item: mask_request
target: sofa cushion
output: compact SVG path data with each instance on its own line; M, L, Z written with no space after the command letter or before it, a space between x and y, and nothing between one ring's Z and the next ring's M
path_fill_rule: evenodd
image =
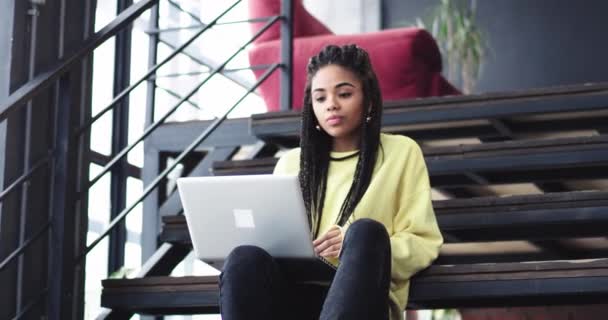
M301 109L303 100L306 77L306 66L310 57L316 54L325 46L329 44L342 45L354 43L368 51L375 71L378 77L382 94L384 100L401 100L409 98L456 94L460 93L441 77L442 64L439 50L432 36L423 29L413 28L399 28L370 33L351 35L329 35L295 38L294 43L293 64L294 68L293 77L293 109ZM252 65L261 64L270 64L280 61L280 40L275 40L256 45L249 52L249 60ZM275 72L260 87L261 94L267 105L269 111L279 110L280 82L280 72ZM266 70L255 70L258 79Z

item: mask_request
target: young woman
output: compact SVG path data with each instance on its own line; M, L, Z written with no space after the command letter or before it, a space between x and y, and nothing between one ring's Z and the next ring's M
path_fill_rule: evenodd
M314 239L313 245L319 257L336 267L324 269L330 282L296 281L293 272L260 248L252 246L239 246L227 258L220 280L220 306L223 320L248 319L402 319L408 296L410 277L430 264L437 256L443 240L438 228L432 205L428 173L421 150L411 138L381 133L382 100L378 82L367 53L356 45L336 46L330 45L310 59L307 69L307 80L302 117L300 148L288 151L275 166L275 174L298 175ZM314 263L298 273L320 269Z

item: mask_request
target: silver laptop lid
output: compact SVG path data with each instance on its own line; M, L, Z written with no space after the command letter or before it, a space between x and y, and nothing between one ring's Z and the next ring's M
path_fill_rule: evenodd
M178 179L177 184L194 250L199 259L209 262L224 260L232 249L240 245L254 245L263 248L276 258L315 258L305 209L297 176L249 175L243 176L194 177Z

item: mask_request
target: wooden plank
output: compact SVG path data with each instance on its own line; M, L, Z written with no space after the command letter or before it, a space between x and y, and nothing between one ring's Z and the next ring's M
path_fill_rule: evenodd
M557 261L520 263L475 264L454 266L434 265L412 277L409 308L484 307L493 306L546 305L567 302L571 304L584 303L592 303L602 299L608 299L608 259ZM132 280L103 280L102 307L120 310L131 310L155 312L168 312L164 314L176 314L194 312L216 312L218 298L217 277L154 277Z
M591 178L591 179L608 178L608 136L588 137L546 140L513 141L446 147L425 147L423 151L431 179L432 186L440 187L502 183L514 183L548 181ZM271 174L277 159L273 158L251 160L215 162L212 170L215 175L260 174ZM474 174L482 179L474 179L470 175ZM554 169L568 169L560 172Z
M489 206L493 209L504 206L506 210L513 211L527 209L556 208L565 208L586 206L599 205L604 205L608 199L608 192L602 191L571 191L569 192L559 192L543 194L520 195L516 195L501 197L492 196L461 199L454 199L433 201L434 208L443 212L457 212L460 210L467 212L488 209Z
M592 111L605 110L608 105L608 92L605 84L587 86L575 86L567 88L550 88L531 91L499 94L473 95L458 97L445 97L418 99L386 103L384 108L383 127L386 132L406 132L413 137L423 134L431 139L433 131L419 126L423 124L441 124L441 127L450 127L454 122L478 120L465 126L457 125L450 136L477 136L492 134L496 136L502 135L491 124L491 120L498 119L507 120L516 118L521 120L528 116L550 113L565 115L560 119L567 121L569 117L564 114L575 112L587 112L589 117L593 115ZM262 114L252 116L252 132L257 136L263 139L270 140L277 138L288 138L297 139L299 131L300 117L299 112L282 112ZM534 131L536 126L531 125L524 127L527 131ZM561 127L545 128L559 131ZM449 136L447 131L441 137ZM471 128L470 133L464 128ZM478 121L485 119L486 123Z
M456 199L433 201L434 206L440 228L446 235L446 242L496 241L505 240L560 239L559 238L604 236L608 226L608 192L593 191L567 192L549 194L529 195L505 197L487 197L464 199ZM190 240L185 218L181 216L168 216L163 218L164 225L160 237L163 242L190 244Z
M524 99L544 98L557 96L561 97L569 95L592 94L604 94L608 93L608 83L590 83L586 84L578 84L562 86L557 86L541 88L536 88L507 92L499 92L453 96L446 96L432 97L408 99L396 101L387 101L384 108L408 108L428 106L440 106L453 104L489 102L496 101L510 101ZM282 112L275 112L262 115L259 117L276 118L282 118L287 114L293 113L293 111L284 111Z

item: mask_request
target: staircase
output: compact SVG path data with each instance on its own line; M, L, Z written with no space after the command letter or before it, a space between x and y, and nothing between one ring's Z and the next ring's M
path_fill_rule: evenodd
M282 102L290 101L291 85L292 1L284 0L282 14L248 21L223 21L224 17L241 1L237 0L206 24L171 0L117 1L118 14L103 28L95 32L95 6L71 0L60 3L33 1L15 7L15 16L28 21L15 30L11 73L11 95L0 102L0 124L9 130L6 158L11 176L0 191L3 212L2 229L12 240L2 242L1 272L4 298L0 318L44 317L50 319L82 318L86 266L97 263L89 253L108 236L108 268L111 273L124 265L126 234L124 219L142 201L144 209L142 251L150 257L133 278L103 280L102 306L107 308L98 319L128 319L135 313L156 315L218 313L218 289L216 276L169 276L192 250L178 195L171 187L169 175L181 164L183 176L254 174L270 173L280 152L298 145L300 114L288 111L253 115L249 118L227 119L227 115L275 70L281 69ZM413 137L421 146L428 165L433 191L433 204L446 242L436 263L413 277L408 308L508 307L598 303L608 301L608 84L588 84L502 93L386 102L382 130ZM213 121L167 122L183 103L199 108L191 99L210 78L219 73L247 90L239 100ZM249 66L267 71L253 83L227 68L233 59L276 22L282 26L281 60L269 65ZM264 26L223 61L217 61L188 46L211 27L242 22L261 22ZM112 99L93 115L91 107L91 55L111 37L116 43L114 70L120 79L115 79ZM112 177L109 224L92 243L87 240L90 188L110 172ZM149 70L136 79L130 77L131 27L144 12L149 18ZM157 72L179 55L187 56L201 71L194 84L181 93L164 87L159 79L188 75ZM133 140L129 135L126 97L144 82L148 86L144 132ZM91 126L111 111L113 115L111 157L91 150ZM126 203L126 182L129 177L141 178L146 189L134 202ZM190 15L192 25L159 24L159 14L173 8L176 20ZM146 152L143 169L129 163L126 156L141 142ZM154 100L157 92L165 92L178 101L160 111ZM93 163L104 168L92 179L88 167ZM162 59L158 57L158 42L170 49ZM191 36L175 36L180 30L192 30Z
M608 190L608 84L592 84L510 93L424 99L386 103L383 131L411 136L422 146L434 191L434 207L446 242L436 263L413 278L408 308L506 307L536 305L601 303L608 299ZM217 277L172 277L167 275L190 251L190 241L178 197L175 191L152 209L162 217L161 246L135 278L103 280L102 306L111 309L99 318L126 318L135 313L159 315L217 313ZM249 119L229 119L200 146L207 154L199 161L192 161L184 171L194 175L270 174L276 161L275 152L298 144L299 116L295 111L254 115ZM184 149L199 132L211 124L204 122L166 123L150 136L148 153L155 152L155 160Z

